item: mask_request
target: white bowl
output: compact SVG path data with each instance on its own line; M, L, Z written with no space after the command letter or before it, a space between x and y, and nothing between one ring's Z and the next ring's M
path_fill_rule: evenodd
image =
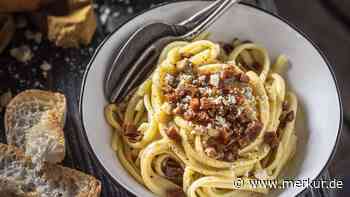
M283 19L259 9L244 4L240 4L233 7L218 20L208 31L212 33L211 39L222 41L229 41L236 37L245 40L251 40L265 46L273 59L280 54L286 54L291 62L291 67L287 73L288 84L297 93L301 107L299 111L304 112L297 115L297 126L298 146L295 158L285 171L287 175L294 176L298 179L317 178L330 161L336 146L342 123L342 108L335 78L331 67L325 57L310 39ZM136 182L123 168L110 145L111 135L111 130L104 117L103 110L107 104L103 91L103 84L106 70L111 64L118 48L125 39L139 27L147 23L158 21L173 23L183 20L208 4L208 2L198 1L186 1L173 3L154 8L135 17L116 30L102 42L89 64L83 80L80 104L81 119L85 130L85 136L90 146L90 150L113 180L118 182L137 196L149 197L156 196ZM306 188L289 188L278 192L278 196L294 196L302 192Z

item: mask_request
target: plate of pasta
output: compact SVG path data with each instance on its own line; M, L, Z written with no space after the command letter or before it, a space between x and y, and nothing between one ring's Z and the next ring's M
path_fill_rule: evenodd
M296 186L292 184L285 185L285 181L308 180L315 180L330 161L338 140L342 119L342 107L334 74L327 60L320 50L302 33L283 19L248 5L240 4L228 11L203 34L191 41L176 41L169 44L163 49L153 72L141 85L134 90L120 103L108 103L103 95L103 82L105 73L112 61L113 53L132 32L146 23L159 21L173 23L180 21L208 4L205 1L187 1L168 4L154 8L137 16L116 30L103 42L90 62L83 81L80 103L80 111L86 139L91 150L107 174L137 196L149 197L158 196L174 197L275 196L294 196L304 191L307 185Z

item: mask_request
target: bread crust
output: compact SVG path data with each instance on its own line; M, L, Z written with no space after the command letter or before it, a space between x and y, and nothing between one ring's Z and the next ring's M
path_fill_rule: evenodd
M25 156L22 150L14 146L3 144L0 143L0 172L6 172L4 174L0 174L0 182L15 182L21 186L18 188L25 188L24 191L16 190L8 185L12 184L2 184L10 188L1 187L2 191L8 191L17 195L16 196L41 196L53 196L54 192L60 191L73 197L96 197L100 196L101 188L101 182L91 176L76 170L68 168L58 165L45 162L40 164L34 163L32 162L30 157ZM7 169L10 165L13 172L13 164L17 167L19 171L24 171L24 173L14 173L6 174ZM30 188L33 188L32 192ZM25 177L20 177L24 175Z
M36 143L42 146L48 146L53 144L57 148L52 150L54 152L47 152L51 157L49 158L42 157L43 161L55 163L62 161L65 155L65 144L63 128L64 126L66 110L66 100L64 94L52 92L32 89L34 90L27 90L20 93L11 100L7 106L4 119L5 125L5 131L8 143L16 146L27 152L26 149L27 145L31 145L32 141L28 141L29 139L28 134L37 136L40 134L44 141L46 136L51 141L40 143L40 141ZM36 147L39 149L48 149L44 152L51 151L48 147ZM29 154L35 158L40 158L42 155L33 155ZM18 126L22 119L25 125ZM20 114L25 114L29 117L25 117ZM40 111L39 108L47 108ZM31 112L35 108L36 112ZM56 157L52 157L53 154ZM36 132L42 132L40 133L35 133Z
M0 12L3 13L15 12L32 11L36 10L40 7L41 1L42 0L1 0L0 3Z

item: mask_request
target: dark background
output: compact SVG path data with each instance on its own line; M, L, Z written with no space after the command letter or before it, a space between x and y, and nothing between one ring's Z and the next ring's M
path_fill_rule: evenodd
M349 119L350 113L350 33L350 12L348 11L350 8L350 1L346 0L295 0L291 1L279 0L275 0L278 8L279 14L298 26L309 35L326 54L332 65L335 71L338 82L341 92L344 109L344 121L343 130L335 157L331 163L329 169L331 175L334 176L340 177L345 181L345 185L348 186L350 181L350 159L349 155L350 147L350 141L349 128L350 123ZM350 188L344 188L342 193L338 193L338 196L350 196Z
M82 127L79 120L78 105L78 100L80 92L80 85L84 70L89 60L98 45L105 37L109 33L136 14L148 8L166 2L163 0L96 0L94 8L99 16L110 12L105 22L98 16L99 22L97 32L91 45L80 49L60 49L45 41L39 45L24 38L22 30L17 30L15 39L8 48L13 48L27 43L34 50L35 58L26 64L16 62L9 54L8 50L0 55L0 91L5 92L9 90L14 94L27 88L36 88L61 91L65 93L68 99L68 114L65 130L67 149L67 155L63 165L75 168L94 175L103 182L103 196L108 197L132 196L127 191L120 187L116 187L104 173L101 168L86 151L86 145L82 135ZM335 157L329 167L329 173L331 177L338 177L344 180L347 186L350 180L350 159L346 153L350 148L349 122L350 110L350 77L348 77L350 73L350 15L348 11L350 7L350 0L275 0L279 15L287 19L309 35L326 54L335 70L341 91L345 114L343 130ZM350 190L345 188L332 194L323 191L305 193L306 196L350 196ZM45 78L40 67L44 60L53 65ZM0 142L5 142L3 124L0 129ZM256 0L247 0L252 4ZM36 28L30 27L34 32Z

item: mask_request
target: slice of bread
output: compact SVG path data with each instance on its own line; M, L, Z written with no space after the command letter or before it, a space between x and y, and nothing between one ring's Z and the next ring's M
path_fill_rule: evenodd
M63 94L39 90L28 90L20 93L11 100L7 106L5 114L5 131L8 144L14 145L22 149L27 156L31 156L35 162L46 161L52 163L57 163L63 160L65 155L65 146L63 128L65 119L66 107L66 100Z
M37 193L33 192L27 192L23 191L24 189L23 184L17 181L5 178L4 178L0 176L0 193L6 195L3 197L39 197Z
M0 144L0 193L4 194L8 194L8 196L53 197L96 197L100 196L101 186L100 182L91 176L75 170L54 164L46 163L48 162L38 163L33 163L30 157L26 157L23 152L18 148L10 145Z

